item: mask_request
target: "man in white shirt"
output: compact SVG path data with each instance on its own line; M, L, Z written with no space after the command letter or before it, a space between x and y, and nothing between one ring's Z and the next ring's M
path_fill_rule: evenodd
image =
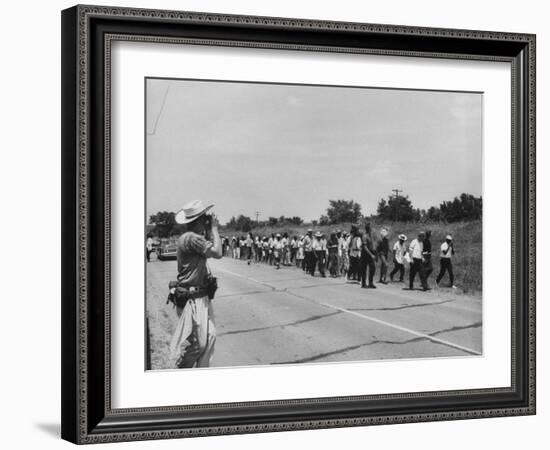
M315 265L317 265L322 278L323 277L326 277L325 271L326 251L327 251L326 240L320 232L315 233L315 238L312 242L312 248L314 252L315 258L313 268L311 275L313 276L315 271Z
M447 234L445 242L442 243L440 249L440 271L437 277L436 282L438 286L446 271L449 273L450 287L455 288L454 281L454 277L451 258L455 253L454 249L452 236L448 235Z
M274 256L273 247L275 239L275 234L272 233L270 238L268 240L268 255L269 265L273 265L273 260Z
M346 232L342 232L342 236L339 240L339 249L341 252L341 258L340 273L345 276L346 276L349 270L349 248L351 240L348 236Z
M277 233L272 245L273 247L273 258L276 269L280 269L281 261L281 259L283 255L284 247L284 243L282 239L281 238L281 234Z
M409 290L413 290L414 286L414 280L417 274L418 274L421 282L422 288L424 291L428 290L427 282L424 276L423 265L423 241L425 237L425 233L423 231L419 232L419 233L417 238L412 241L409 247L409 254L412 260L410 268L409 279Z
M337 258L338 273L340 276L343 272L343 252L344 238L340 229L338 229L337 231L336 229L337 243L338 241Z
M406 235L400 234L398 237L398 241L396 241L393 247L393 257L394 267L390 275L390 280L393 281L393 278L398 271L400 275L399 281L403 283L405 270L404 263L404 259L407 249L405 243L407 239Z

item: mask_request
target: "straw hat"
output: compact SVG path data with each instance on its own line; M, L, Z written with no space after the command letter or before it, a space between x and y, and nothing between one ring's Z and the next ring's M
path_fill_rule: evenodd
M206 206L203 205L202 201L198 200L194 200L186 204L185 204L181 210L176 213L175 219L178 224L187 224L195 220L210 210L214 206L213 204Z

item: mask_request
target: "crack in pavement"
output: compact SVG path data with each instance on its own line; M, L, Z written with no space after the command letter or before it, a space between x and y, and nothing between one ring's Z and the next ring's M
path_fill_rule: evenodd
M273 289L268 291L262 290L251 291L245 292L241 292L229 294L217 295L215 298L217 299L224 298L241 296L245 296L257 294L273 293L274 291L277 292Z
M400 345L404 345L427 340L437 345L448 346L444 343L430 340L424 337L417 337L402 341L381 340L377 339L360 344L350 346L329 352L319 354L304 358L288 361L273 363L276 364L290 364L305 363L314 361L335 355L365 347L379 344ZM482 322L477 322L471 325L454 327L447 329L437 331L429 334L431 336L447 332L480 327Z
M292 287L288 287L279 289L272 286L265 285L272 290L259 290L229 294L224 294L216 296L216 298L224 298L238 296L243 296L256 294L277 293L288 293L294 295L290 290L310 288L328 286L333 284L328 284L311 285Z
M280 328L284 328L288 326L293 326L333 316L341 313L340 311L336 311L331 313L320 315L312 316L308 318L288 323L281 324L277 325L269 325L271 326L253 328L241 330L234 330L221 333L218 333L218 337L226 335L239 334L266 330Z
M319 287L332 286L336 285L334 284L336 283L323 283L321 284L307 285L301 286L289 287L284 289L285 291L288 289L303 289Z
M394 307L370 308L345 308L351 311L391 311L407 309L414 308L430 306L443 304L452 302L456 301L451 299L452 300L445 300L438 302L433 302L413 304L402 305Z
M460 326L454 326L450 328L441 330L431 333L429 333L430 336L434 336L436 335L445 333L450 332L458 331L475 328L478 328L482 326L482 322L476 322L470 325Z
M309 357L288 361L273 363L276 364L290 364L305 363L314 361L353 350L373 345L381 344L402 345L420 341L428 339L426 338L419 337L413 338L403 341L377 340L379 339L374 340L364 343L346 347L341 349L329 352L319 354ZM445 344L437 343L439 345L443 345Z

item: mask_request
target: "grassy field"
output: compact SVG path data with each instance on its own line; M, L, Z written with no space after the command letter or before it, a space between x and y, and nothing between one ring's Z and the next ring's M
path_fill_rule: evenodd
M429 281L433 284L439 270L439 247L447 234L452 234L454 241L456 253L453 258L453 266L455 277L455 284L465 293L480 295L482 291L482 221L460 222L448 224L444 223L402 223L398 222L386 223L370 220L373 227L373 237L379 239L379 231L382 226L389 230L389 239L392 246L400 233L406 234L409 243L420 230L432 230L432 239L434 272ZM263 227L252 229L253 235L268 236L274 233L282 233L286 232L291 236L305 234L308 228L326 233L339 229L350 231L350 224L344 224L312 227L306 224L301 226ZM238 236L246 234L222 227L221 234L228 236ZM442 283L448 283L447 275ZM390 271L393 264L390 262Z

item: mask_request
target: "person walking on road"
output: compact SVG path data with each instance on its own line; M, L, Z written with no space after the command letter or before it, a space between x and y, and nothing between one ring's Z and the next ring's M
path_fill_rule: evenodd
M350 267L349 250L351 238L348 236L347 232L342 232L342 236L339 242L340 249L341 253L341 259L340 274L345 277L347 276Z
M315 262L316 264L315 256L313 250L313 230L309 228L306 235L304 238L304 243L305 265L307 273L313 276L315 268Z
M436 279L436 283L438 286L447 271L449 273L450 285L451 288L457 288L454 284L454 278L452 262L452 257L455 253L453 242L453 239L451 235L447 235L445 241L441 244L440 251L440 270L438 275Z
M328 257L328 269L331 277L335 277L339 276L339 259L338 255L339 251L339 242L336 231L330 234L329 239L327 243Z
M426 230L424 239L423 244L423 267L422 265L424 279L426 280L426 286L430 276L433 271L432 256L431 231L430 230Z
M246 253L247 264L250 265L252 260L253 255L252 253L254 240L251 232L249 232L244 242Z
M172 287L176 296L174 301L179 319L170 344L171 355L177 368L209 367L213 355L216 336L213 307L211 301L214 295L215 287L215 280L210 274L207 264L207 259L212 258L220 259L222 255L222 248L218 228L218 220L213 213L207 214L215 205L204 206L201 201L195 200L185 205L175 216L176 223L186 224L188 230L179 237L177 245L177 287Z
M304 260L305 260L304 243L304 237L305 236L301 235L298 240L297 243L296 264L297 268L301 268L304 271L306 271Z
M268 244L269 252L268 251L269 256L268 257L269 265L273 265L273 261L274 255L273 248L275 239L275 235L273 232L268 240Z
M312 248L314 253L313 268L311 274L313 277L315 272L315 267L317 266L322 278L323 277L326 277L325 271L326 251L326 240L323 240L323 235L319 232L317 232L314 237L312 244Z
M267 236L263 236L262 243L262 262L263 262L267 264L268 263L269 253L269 242Z
M281 258L283 266L289 266L290 264L290 252L291 254L290 245L290 240L289 236L287 232L285 232L281 240L283 244L282 256Z
M423 291L429 290L424 276L423 265L423 241L425 237L425 233L423 231L418 233L418 237L412 241L409 247L409 254L411 259L411 263L409 275L409 290L413 290L414 286L414 281L417 274L419 275Z
M360 272L361 288L369 288L373 289L376 288L373 281L376 267L375 264L375 251L371 231L371 225L368 221L365 225L365 232L362 236L361 240L362 242L360 262ZM368 285L367 282L367 271L368 273Z
M282 239L281 238L281 234L277 233L274 240L273 241L272 247L273 255L273 262L276 267L277 270L279 270L281 265L281 259L283 258L284 252L284 243Z
M336 236L338 244L337 258L338 270L338 275L342 275L343 273L343 249L344 239L342 231L340 229L336 230Z
M296 263L296 258L299 246L299 242L297 237L298 236L294 235L291 240L290 245L290 262L289 260L290 265L295 264L298 266L297 261Z
M349 281L358 281L359 279L360 262L362 242L358 227L356 225L352 225L350 233L351 237L349 249L349 255L350 265L347 277Z
M381 238L378 243L376 249L376 257L380 262L380 270L379 283L384 284L388 284L386 279L388 266L387 261L389 250L389 242L387 236L388 232L386 228L382 228L380 232Z
M405 256L407 249L405 244L407 237L403 234L398 235L398 241L396 241L393 247L393 257L394 267L390 275L390 281L394 282L393 281L394 276L399 272L399 281L403 282L404 278L405 268L404 264L405 262Z
M237 259L238 253L238 242L235 236L233 236L230 243L231 253L231 255L233 259Z
M261 262L262 250L262 243L259 236L256 236L254 240L253 251L254 249L254 261L257 263Z

